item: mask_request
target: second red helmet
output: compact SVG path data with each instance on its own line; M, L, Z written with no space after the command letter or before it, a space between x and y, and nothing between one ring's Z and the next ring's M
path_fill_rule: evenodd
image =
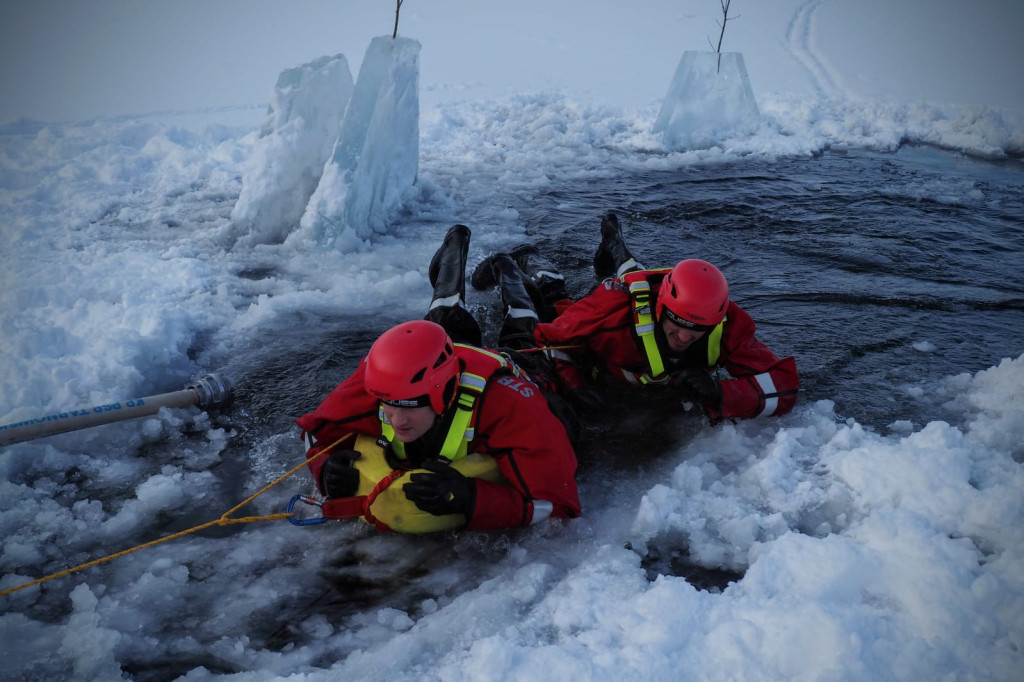
M366 360L365 389L382 401L400 406L413 407L430 405L437 414L443 413L454 396L460 372L460 364L450 337L440 325L422 319L400 324L381 335L371 347Z
M656 316L660 321L664 313L672 321L685 327L694 328L710 328L721 322L725 315L729 299L729 287L726 279L719 269L710 263L699 259L688 259L680 262L666 275L661 284L656 305Z

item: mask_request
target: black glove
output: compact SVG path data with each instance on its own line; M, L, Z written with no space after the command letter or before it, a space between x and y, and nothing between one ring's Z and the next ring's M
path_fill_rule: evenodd
M475 504L476 484L472 479L464 476L449 465L438 463L428 463L423 467L434 473L417 473L410 475L409 480L403 487L406 497L420 509L434 515L443 515L460 513L470 517Z
M597 391L587 385L582 385L569 392L568 399L573 406L579 410L588 412L599 411L603 411L607 406L604 400Z
M354 496L359 486L359 471L354 468L353 462L361 457L361 453L354 450L339 450L329 455L320 472L321 489L328 498L342 498Z
M705 370L698 368L685 368L673 374L670 382L672 386L679 386L688 390L697 398L716 407L720 406L722 398L722 389L720 383Z

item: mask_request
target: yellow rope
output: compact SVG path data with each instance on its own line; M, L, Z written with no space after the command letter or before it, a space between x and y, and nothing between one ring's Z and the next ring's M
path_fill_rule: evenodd
M346 434L310 458L293 468L240 503L223 513L219 518L179 532L64 570L0 592L0 596L5 596L19 590L43 583L47 581L89 568L143 549L217 525L222 526L262 521L289 519L294 513L282 513L260 516L229 518L231 514L308 465L308 463L324 455L353 434Z
M516 352L525 353L538 352L550 350L562 350L579 349L587 347L583 344L568 344L564 345L549 345L534 347L519 350Z

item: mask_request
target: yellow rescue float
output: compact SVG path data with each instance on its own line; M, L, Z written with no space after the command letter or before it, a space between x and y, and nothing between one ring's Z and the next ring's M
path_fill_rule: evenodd
M360 482L355 497L321 500L297 494L289 504L288 511L292 512L296 501L322 507L322 517L299 519L294 515L288 518L294 525L307 525L338 519L359 518L383 531L391 531L416 534L442 531L466 526L467 520L464 514L434 515L420 509L406 498L403 487L413 473L430 473L425 469L393 469L386 458L384 449L372 435L358 435L354 447L362 456L353 463L360 474ZM480 453L469 453L449 464L464 476L501 484L508 484L492 456Z

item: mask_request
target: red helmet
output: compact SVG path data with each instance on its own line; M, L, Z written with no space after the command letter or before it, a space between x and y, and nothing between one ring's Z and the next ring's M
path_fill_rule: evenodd
M440 325L423 319L400 324L381 335L372 346L366 358L365 390L386 403L406 407L431 406L436 413L442 414L454 396L460 370L460 364L450 337Z
M706 261L695 259L687 259L677 264L663 280L660 288L656 305L656 316L660 321L664 312L669 320L684 327L696 329L707 329L715 326L724 318L728 304L729 290L727 280L718 268Z

